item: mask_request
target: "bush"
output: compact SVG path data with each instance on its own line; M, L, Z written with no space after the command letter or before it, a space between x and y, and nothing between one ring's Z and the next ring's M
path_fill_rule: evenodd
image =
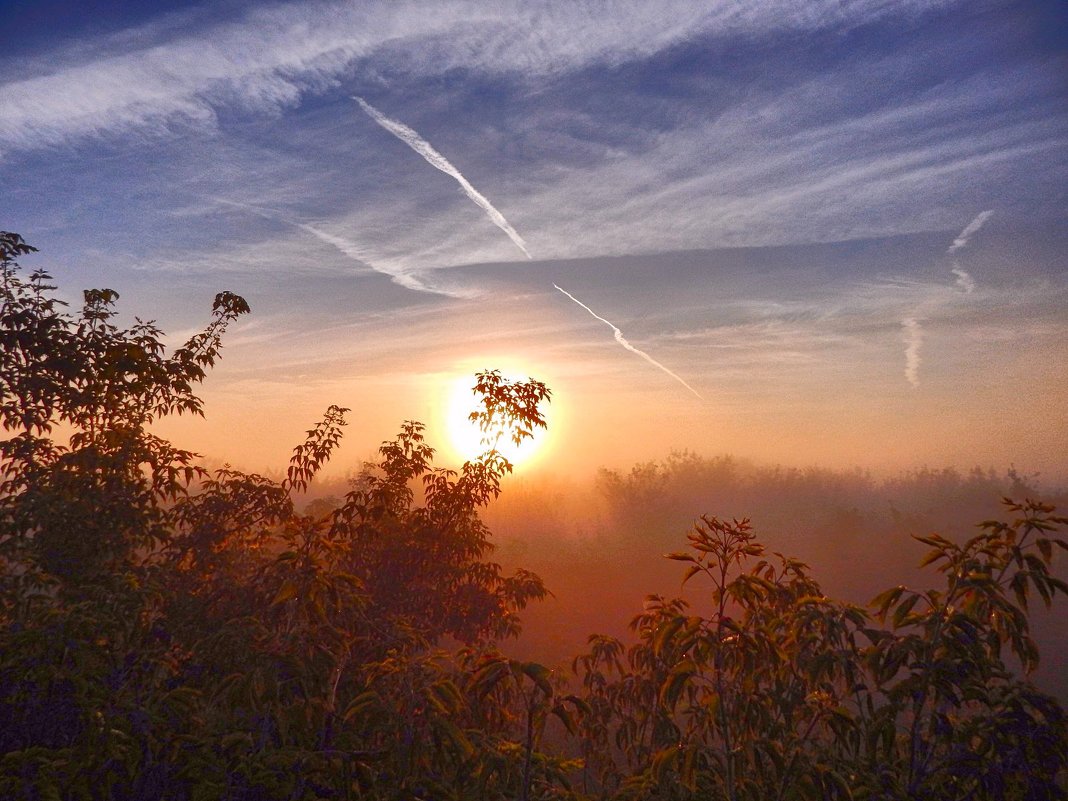
M540 381L510 382L490 370L475 379L487 452L458 471L436 468L421 424L407 420L339 502L297 513L294 502L340 443L348 409L332 405L295 450L284 480L199 466L197 456L150 434L149 425L163 415L203 412L194 390L219 357L226 327L250 309L239 295L219 293L207 328L169 355L151 321L120 329L114 322L117 292L91 289L78 316L67 314L43 270L22 279L15 260L34 251L17 235L0 232L0 414L8 436L0 444L0 796L31 799L838 799L1062 799L1068 739L1064 710L1021 678L1039 659L1028 629L1028 604L1035 594L1047 605L1068 588L1049 571L1063 518L1041 502L1007 503L1009 522L989 521L962 545L938 536L922 538L945 582L937 589L891 588L867 609L829 599L801 561L766 554L746 521L702 517L690 534L690 550L668 555L686 566L684 581L705 581L709 609L693 614L682 601L651 596L633 623L635 643L594 636L589 653L575 660L573 682L538 663L510 659L497 644L520 633L518 612L547 592L538 576L523 570L507 575L490 559L492 541L479 513L498 493L511 466L494 447L502 435L520 441L545 424L538 407L551 393Z

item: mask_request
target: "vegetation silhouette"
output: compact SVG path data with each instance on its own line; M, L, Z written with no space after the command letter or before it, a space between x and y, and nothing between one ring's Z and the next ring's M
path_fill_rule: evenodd
M1039 658L1029 630L1028 602L1036 594L1047 606L1068 587L1050 571L1064 518L1040 502L1006 503L1007 522L990 520L966 542L924 537L942 581L936 589L890 588L868 609L830 599L797 559L766 555L747 521L702 517L689 534L689 550L669 554L708 595L695 612L682 600L651 596L633 623L633 644L595 635L568 677L537 662L511 658L500 646L520 633L519 611L548 592L538 575L491 562L491 534L480 516L512 467L494 446L502 436L520 442L545 423L539 407L551 394L538 380L511 382L490 370L475 377L486 453L455 471L437 468L420 422L406 421L339 502L296 511L293 495L303 492L340 443L348 409L332 405L294 452L284 480L225 468L207 472L196 456L152 435L149 426L163 415L204 413L194 390L220 356L226 327L250 308L237 294L219 293L206 328L169 355L153 322L117 326L114 290L86 290L80 314L68 314L43 270L22 278L16 260L34 251L18 235L0 232L0 411L7 436L0 445L0 797L30 799L898 799L1063 799L1068 733L1062 708L1010 669L1005 659L1017 658L1025 674Z
M701 598L699 585L692 583L680 591L678 565L659 556L677 548L681 536L692 524L695 510L724 519L750 517L767 551L802 555L828 596L864 606L880 587L926 585L929 568L917 568L926 547L910 537L935 532L962 543L975 533L974 521L1002 516L1001 497L1039 498L1064 510L1068 492L1015 470L922 468L884 476L856 469L801 468L759 463L728 455L709 456L680 452L625 469L601 470L594 480L541 475L514 480L483 515L494 534L499 561L509 566L521 565L551 579L553 595L525 612L523 636L509 648L526 658L564 665L585 646L585 634L594 630L625 639L630 636L626 622L646 594L680 595L696 603ZM1030 677L1042 689L1068 704L1068 641L1064 636L1063 610L1039 605L1030 612L1033 635L1042 650L1042 661ZM1068 558L1055 562L1055 576L1068 580Z

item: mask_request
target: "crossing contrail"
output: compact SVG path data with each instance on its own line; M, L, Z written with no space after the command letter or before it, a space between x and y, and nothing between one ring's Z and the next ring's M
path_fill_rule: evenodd
M965 247L971 238L983 225L992 214L992 209L980 213L965 227L947 250L947 254L951 254ZM976 282L972 277L955 258L951 271L957 278L957 283L967 295L976 289Z
M413 129L384 115L374 107L358 96L352 97L374 121L406 144L435 168L453 177L472 201L483 209L492 222L503 230L528 259L532 258L523 239L494 206L466 180L457 168L435 149Z
M702 396L682 378L665 366L654 359L646 353L631 345L623 336L621 330L609 321L598 315L591 309L568 292L554 283L554 287L584 309L595 318L609 326L613 330L615 340L626 349L638 355L676 380L698 398L704 400Z
M452 294L447 292L429 287L412 274L399 271L389 270L375 264L357 244L345 238L330 233L306 223L300 223L285 220L309 233L321 241L332 246L344 255L376 272L389 276L393 282L407 289L435 294Z
M299 222L288 217L278 210L249 204L218 197L211 197L214 202L242 209L270 221L283 223L300 229L331 246L350 259L372 271L390 277L393 282L407 289L452 297L467 297L467 295L438 288L427 285L412 273L385 267L371 257L365 250L349 239L328 232L311 224Z
M974 279L959 263L955 262L951 271L957 278L956 284L967 294L972 293L976 287L976 283Z
M950 254L965 247L970 239L983 225L993 214L993 210L987 210L978 214L963 230L953 242L946 252Z
M903 339L905 343L905 378L914 387L920 386L919 370L922 362L921 353L924 332L921 324L917 318L909 317L901 321ZM976 215L952 242L945 253L952 254L966 247L970 240L993 214L993 210L985 210ZM968 295L976 289L976 281L962 266L958 260L954 258L951 271L956 277L956 284Z

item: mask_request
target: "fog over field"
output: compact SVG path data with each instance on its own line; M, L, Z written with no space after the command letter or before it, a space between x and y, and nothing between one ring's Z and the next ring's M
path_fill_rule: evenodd
M685 548L687 532L701 515L750 519L759 539L768 549L807 562L827 595L865 607L884 588L900 583L922 590L939 583L931 569L918 567L928 548L912 537L939 533L960 543L976 534L982 521L1006 517L1002 498L1037 498L1063 509L1068 505L1068 487L1016 468L923 468L881 475L859 468L839 470L765 463L727 455L705 456L689 451L620 468L602 468L587 478L557 476L546 470L526 478L521 471L505 481L503 494L482 514L494 534L494 558L509 568L528 568L543 576L552 595L525 610L523 636L507 648L518 655L550 661L562 668L585 649L588 634L601 633L632 640L629 624L649 594L685 597L699 614L708 604L708 588L698 582L682 587L683 568L663 555ZM1068 702L1068 646L1064 637L1063 610L1046 610L1038 597L1033 599L1036 634L1043 658L1033 678L1047 691ZM310 510L327 510L348 490L347 482L335 477L312 487ZM1068 558L1058 557L1058 576L1068 578Z

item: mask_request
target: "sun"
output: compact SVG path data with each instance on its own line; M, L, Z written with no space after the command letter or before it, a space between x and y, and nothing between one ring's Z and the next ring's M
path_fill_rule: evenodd
M468 416L477 409L478 401L472 390L475 380L473 374L459 376L450 380L445 393L445 426L452 454L461 461L474 460L491 446L483 442L485 435ZM529 463L542 452L547 441L547 429L534 429L533 437L525 440L518 446L505 434L496 439L495 448L516 467ZM503 376L510 380L526 380L528 376L518 372L506 372ZM543 404L541 409L549 422L549 404Z

